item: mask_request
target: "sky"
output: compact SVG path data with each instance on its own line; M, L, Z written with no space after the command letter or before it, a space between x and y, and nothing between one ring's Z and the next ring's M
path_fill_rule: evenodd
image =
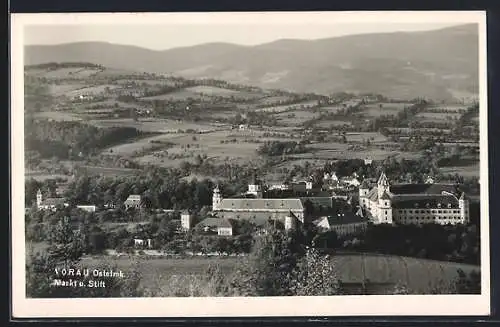
M133 45L155 50L165 50L177 47L181 47L213 42L221 42L245 45L254 45L266 43L281 39L317 39L357 34L392 32L401 31L422 31L442 28L461 24L456 22L442 23L429 22L423 23L329 23L289 24L274 24L270 23L250 24L233 22L226 24L210 24L206 23L194 24L184 24L180 23L170 24L104 24L100 25L90 24L28 25L24 27L24 45L42 45L89 41L100 41L128 45Z

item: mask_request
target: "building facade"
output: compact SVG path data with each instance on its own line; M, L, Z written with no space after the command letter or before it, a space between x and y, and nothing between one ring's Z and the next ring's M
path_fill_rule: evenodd
M467 224L470 218L469 211L469 201L465 193L459 191L456 185L450 184L435 184L431 183L417 184L399 184L391 185L383 172L378 181L376 186L371 188L365 181L359 186L359 200L360 206L368 212L372 222L377 224L381 223L418 224L432 223L443 224Z

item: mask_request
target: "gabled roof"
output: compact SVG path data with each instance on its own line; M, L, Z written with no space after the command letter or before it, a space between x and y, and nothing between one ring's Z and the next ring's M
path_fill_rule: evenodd
M378 199L378 189L376 188L374 188L370 190L366 197L367 198L371 201L377 201Z
M378 199L385 200L389 200L391 199L389 195L388 195L386 191L384 191L384 192L380 198Z
M229 220L228 219L220 218L209 217L200 222L197 226L205 227L218 228L232 228L232 226Z
M357 215L352 212L347 212L343 213L340 213L336 215L332 215L324 217L322 217L314 221L313 223L317 225L322 222L326 221L329 227L337 225L360 223L367 222L367 219Z

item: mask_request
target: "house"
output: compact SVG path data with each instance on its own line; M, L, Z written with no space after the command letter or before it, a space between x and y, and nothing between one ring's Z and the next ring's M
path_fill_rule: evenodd
M200 222L200 223L195 226L200 229L206 233L215 233L220 236L229 236L233 235L233 227L231 223L228 219L221 218L209 217Z
M125 207L127 210L132 208L135 209L139 209L141 206L141 200L142 200L140 195L129 195L129 196L124 203Z
M36 199L37 209L40 210L50 210L55 211L59 208L64 207L68 207L69 205L65 200L64 198L46 198L44 201L43 196L41 191L40 188L37 192Z
M95 212L96 210L96 206L94 205L77 205L76 207L81 210L88 212Z
M313 222L318 228L324 231L330 230L331 231L335 231L337 235L343 236L363 232L366 230L368 223L368 219L365 218L363 212L360 207L356 213L350 212L340 212L335 215L325 216L318 219Z
M183 211L181 214L181 226L184 231L188 231L192 228L193 218L191 214L187 211Z

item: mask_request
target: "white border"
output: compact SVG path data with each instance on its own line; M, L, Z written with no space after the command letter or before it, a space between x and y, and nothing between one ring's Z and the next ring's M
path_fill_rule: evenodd
M473 316L490 314L490 280L488 188L487 91L486 56L486 13L481 11L461 12L362 12L224 13L182 13L114 14L110 13L46 14L12 14L11 21L11 90L12 102L11 111L12 217L12 313L14 318L56 317L60 318L83 317L219 317L242 316L330 316L431 315L464 315ZM95 299L27 299L25 292L24 186L24 182L23 59L23 29L24 25L91 24L175 24L308 24L389 22L408 23L479 23L480 93L480 131L481 229L482 295L418 295L303 297L223 298L179 298Z

